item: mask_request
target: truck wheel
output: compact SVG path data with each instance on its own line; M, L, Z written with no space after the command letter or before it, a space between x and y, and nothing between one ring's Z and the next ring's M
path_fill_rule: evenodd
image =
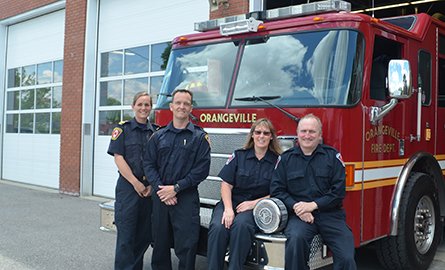
M382 265L387 269L391 269L418 270L427 269L433 259L437 249L438 244L441 238L442 228L438 198L438 194L434 183L429 175L422 173L411 173L402 195L400 203L398 226L398 232L397 236L389 236L377 242L377 254Z

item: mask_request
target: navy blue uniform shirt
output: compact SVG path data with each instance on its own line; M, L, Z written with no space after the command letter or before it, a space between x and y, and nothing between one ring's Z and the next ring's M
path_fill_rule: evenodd
M166 127L159 130L150 139L148 144L144 161L144 170L149 182L156 192L159 190L159 185L168 185L179 184L181 191L190 187L195 187L208 176L210 167L210 146L208 140L208 136L199 126L189 123L185 129L175 129L171 121Z
M332 147L325 145L318 145L311 156L305 156L298 145L286 151L280 156L271 184L271 196L276 197L283 201L289 210L293 212L293 205L300 201L307 202L316 201L319 211L324 211L332 209L337 209L341 208L343 199L345 195L345 169L339 153Z
M254 147L246 150L242 149L236 150L229 159L218 175L221 178L226 182L233 186L232 193L232 203L234 208L243 201L254 200L270 194L270 184L272 176L277 159L278 156L269 150L267 151L265 156L260 160L256 159Z
M145 149L150 137L159 126L150 123L144 124L139 124L134 118L129 121L121 122L113 131L111 139L107 153L113 156L116 154L122 155L129 166L132 170L134 176L140 180L144 177L143 164L143 160Z

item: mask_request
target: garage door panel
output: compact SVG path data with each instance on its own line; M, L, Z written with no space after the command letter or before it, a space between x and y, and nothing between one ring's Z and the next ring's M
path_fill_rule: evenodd
M59 162L60 136L55 136L20 134L5 134L4 138L6 143L4 144L3 177L5 179L36 185L54 188L59 188Z
M64 28L65 12L62 10L24 22L9 26L8 29L8 44L7 67L9 68L21 66L25 66L31 64L40 63L63 58Z
M53 188L59 188L60 148L60 135L47 131L48 134L39 134L43 128L48 127L53 123L57 125L56 117L60 112L61 108L39 107L40 102L37 98L30 107L6 106L4 114L6 119L22 119L17 121L31 120L26 132L32 132L27 134L18 133L18 123L4 134L3 146L2 175L4 179ZM32 68L28 73L35 72L38 65L45 63L46 67L54 65L54 60L63 60L65 11L62 10L8 26L6 63L7 71L21 70L25 67ZM61 87L61 81L53 82L47 80L38 85L32 80L29 86L23 86L12 84L5 84L9 87L18 87L6 89L6 97L10 93L29 92L35 94L34 89ZM44 115L53 116L52 123L48 117L38 117ZM12 124L4 120L5 126ZM10 78L15 80L14 75Z
M95 166L94 164L95 177L94 194L100 196L110 197L114 197L114 193L117 180L118 176L118 171L116 166L114 162L114 158L107 153L108 146L110 141L110 137L106 136L99 136L96 140L94 157L95 155Z
M100 1L98 53L107 53L116 50L122 50L142 46L152 46L156 44L170 41L176 36L193 32L194 22L207 20L209 15L209 6L208 1L170 0L155 1L137 0L126 1L116 0ZM99 136L99 115L108 109L118 111L130 110L130 106L119 108L105 108L96 102L96 117L93 176L93 194L108 197L113 197L118 173L112 157L106 153L111 136ZM105 79L97 75L96 100L100 100L99 94L100 82ZM162 79L162 74L145 74L144 77L150 77L150 83L158 75ZM117 76L110 79L117 80ZM139 76L138 73L131 76ZM128 78L122 78L123 82ZM98 63L99 69L102 64Z
M158 1L151 1L135 0L130 2L117 0L110 0L106 1L101 1L99 27L99 51L107 51L115 49L160 42L169 41L176 36L194 32L194 22L208 19L209 15L209 7L207 1L188 1L180 0Z

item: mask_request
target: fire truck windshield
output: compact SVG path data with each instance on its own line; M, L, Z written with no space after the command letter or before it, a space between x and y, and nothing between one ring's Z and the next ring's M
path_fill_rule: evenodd
M285 107L331 106L346 106L354 104L358 101L361 93L361 84L363 73L363 38L357 31L340 29L311 32L307 32L272 36L264 38L247 39L236 42L219 43L193 47L180 48L172 51L158 102L159 108L167 108L170 100L168 96L174 89L183 88L191 90L194 94L194 108L201 108L225 107L227 102L229 107L271 106L264 103L254 103L241 99L246 97L275 95L280 97L269 101L275 105ZM227 101L232 79L236 78L231 101ZM235 65L238 50L240 50L240 65Z
M222 107L225 105L238 49L238 46L231 42L177 49L173 50L170 56L163 83L157 104L161 108L167 108L170 101L169 94L176 89L187 89L193 92L194 96L193 107Z

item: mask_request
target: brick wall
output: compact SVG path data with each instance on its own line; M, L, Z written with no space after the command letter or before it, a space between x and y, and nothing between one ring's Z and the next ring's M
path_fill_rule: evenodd
M248 13L249 11L249 0L217 0L216 2L216 6L212 11L211 9L209 18L212 19L236 15Z
M60 174L60 187L59 192L67 194L76 195L80 195L81 159L82 117L83 77L86 16L87 0L66 0L65 30L64 51L64 63L63 86L61 128Z
M0 1L0 20L1 20L20 14L34 9L40 7L56 2L58 1L56 0L11 0L7 1Z

